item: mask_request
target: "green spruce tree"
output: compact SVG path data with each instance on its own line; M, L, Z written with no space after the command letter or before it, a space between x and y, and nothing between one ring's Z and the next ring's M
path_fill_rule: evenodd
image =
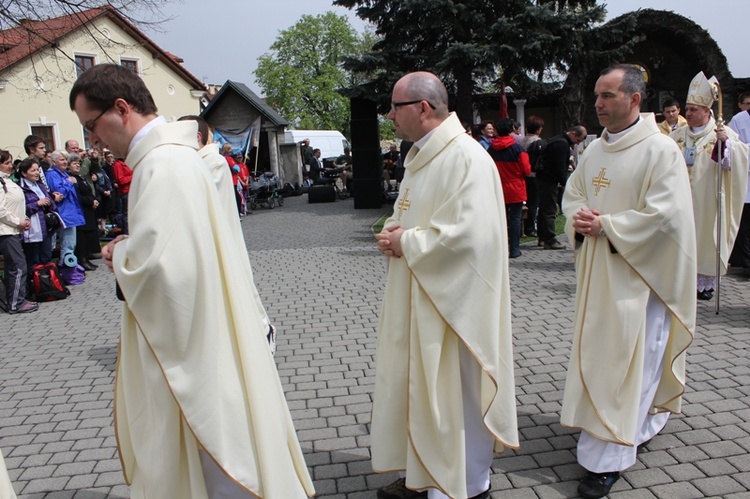
M594 0L334 0L334 4L354 9L360 18L373 24L378 40L371 51L360 57L347 59L346 66L354 71L371 75L371 82L352 89L353 95L365 95L386 104L385 100L396 80L405 73L417 70L428 70L440 75L455 99L455 107L461 121L472 122L474 94L483 91L499 91L502 85L511 85L518 94L529 96L561 88L571 64L584 58L583 53L592 58L598 57L597 48L589 45L589 37L594 27L604 19L606 10Z

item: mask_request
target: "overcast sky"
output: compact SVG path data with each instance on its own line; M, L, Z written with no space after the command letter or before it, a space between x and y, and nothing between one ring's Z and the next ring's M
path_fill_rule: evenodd
M195 0L183 0L183 3L169 3L163 8L164 15L175 18L163 25L164 33L145 30L162 48L183 58L185 67L204 82L222 84L228 79L244 83L260 94L254 75L258 57L267 52L280 31L294 25L303 14L318 15L330 10L350 17L350 21L357 31L363 31L366 25L347 9L332 6L329 0L215 0L211 3ZM735 77L750 77L750 57L745 43L738 43L746 23L748 0L724 0L711 4L701 0L606 0L609 19L638 8L650 8L673 11L689 18L706 29L718 44L727 58L730 70ZM202 32L195 27L204 26Z

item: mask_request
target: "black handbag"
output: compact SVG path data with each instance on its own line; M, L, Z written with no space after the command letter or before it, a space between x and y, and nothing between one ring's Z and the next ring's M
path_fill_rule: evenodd
M61 227L61 221L57 213L50 211L45 210L44 214L46 227L49 234L57 230Z

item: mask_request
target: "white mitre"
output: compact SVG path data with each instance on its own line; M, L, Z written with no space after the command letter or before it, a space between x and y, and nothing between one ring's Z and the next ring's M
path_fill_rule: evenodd
M692 80L689 89L686 104L692 104L708 108L711 108L714 102L714 93L713 89L714 83L718 85L718 81L714 75L708 80L701 70Z

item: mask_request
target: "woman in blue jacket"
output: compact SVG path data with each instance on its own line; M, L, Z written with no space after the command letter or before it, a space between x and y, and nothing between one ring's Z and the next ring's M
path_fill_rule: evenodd
M85 223L82 207L78 199L76 185L77 180L67 173L67 154L62 151L54 151L50 156L52 166L45 174L50 191L54 194L61 194L62 198L57 205L59 214L63 220L64 226L62 233L60 256L60 264L70 267L75 267L78 263L75 253L76 239L76 227Z

